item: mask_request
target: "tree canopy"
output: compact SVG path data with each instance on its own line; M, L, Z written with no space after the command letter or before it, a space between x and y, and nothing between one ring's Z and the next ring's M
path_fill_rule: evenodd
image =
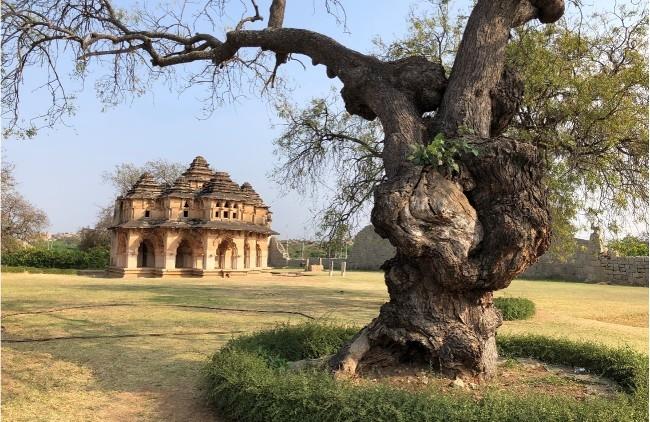
M576 227L576 217L585 214L594 222L621 226L627 210L636 210L636 218L644 218L648 202L648 121L647 8L612 5L609 11L596 13L588 19L579 15L564 17L554 24L521 26L513 30L507 49L507 65L517 70L525 95L505 135L532 143L543 149L546 158L547 172L546 182L552 207L555 251L560 253L571 246ZM324 233L333 234L339 224L356 225L364 211L369 209L373 190L383 177L381 158L383 133L380 125L348 114L334 97L313 100L305 108L283 102L278 105L279 116L285 121L285 130L275 143L280 160L274 176L301 192L318 187L317 180L327 174L334 174L333 193L320 189L326 206L319 211ZM467 17L453 8L453 2L440 2L428 13L411 13L409 34L403 39L388 43L376 39L378 57L393 60L420 54L451 69Z

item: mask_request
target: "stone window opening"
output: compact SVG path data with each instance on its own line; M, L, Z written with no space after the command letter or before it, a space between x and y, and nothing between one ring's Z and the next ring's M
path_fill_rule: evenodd
M184 210L183 213L183 217L187 218L189 216L189 212L188 210Z
M215 217L219 217L219 211L216 211L215 213Z
M235 219L237 219L237 212L233 212L232 214L232 218Z
M149 218L150 216L150 212L149 210L145 210L144 215L145 218Z
M224 218L228 219L229 217L230 219L229 214L230 214L229 211L224 211Z

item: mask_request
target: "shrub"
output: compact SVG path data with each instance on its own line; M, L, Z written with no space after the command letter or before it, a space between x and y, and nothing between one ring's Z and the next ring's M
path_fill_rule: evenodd
M629 235L619 240L610 241L607 247L618 252L622 256L648 256L649 252L648 239L645 239Z
M27 267L21 266L8 266L3 265L1 268L1 272L14 273L22 273L26 272L28 273L43 274L77 274L77 269L46 268Z
M612 377L629 392L612 399L596 398L583 401L554 396L530 395L490 391L482 398L476 399L465 393L443 394L431 391L409 392L384 385L356 385L346 380L337 380L325 371L315 369L298 372L289 371L285 365L276 363L301 358L325 356L340 347L355 331L349 327L319 326L314 322L292 327L285 324L272 330L241 337L230 341L222 350L214 354L205 369L206 391L208 397L223 417L239 421L519 421L636 421L647 420L647 363L642 355L626 350L613 350L596 345L534 337L497 337L501 352L507 355L546 358L551 361L580 365Z
M87 251L83 251L76 249L50 249L42 248L27 248L2 254L2 264L9 266L32 267L38 268L87 269L101 269L106 267L109 263L110 251L104 248L94 248Z
M503 319L507 321L529 319L535 314L535 304L528 299L522 298L494 298L494 305L502 312Z

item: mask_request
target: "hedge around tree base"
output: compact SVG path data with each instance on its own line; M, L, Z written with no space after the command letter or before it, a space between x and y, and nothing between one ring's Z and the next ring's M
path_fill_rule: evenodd
M424 392L409 392L384 385L360 386L344 380L335 380L327 371L314 369L297 372L288 369L287 361L325 356L333 352L356 332L356 328L307 323L296 326L283 325L271 330L245 336L232 340L211 358L204 370L207 397L221 416L234 421L475 421L644 421L648 421L648 362L646 356L628 349L611 349L600 345L534 336L498 336L500 354L510 357L533 357L549 363L581 366L596 374L601 374L619 383L623 391L614 398L594 398L581 401L569 398L536 394L525 395L492 391L478 401L464 393L436 394Z
M503 320L507 321L528 319L533 317L535 313L535 304L530 299L522 298L498 297L500 298L494 298L494 304L502 313Z

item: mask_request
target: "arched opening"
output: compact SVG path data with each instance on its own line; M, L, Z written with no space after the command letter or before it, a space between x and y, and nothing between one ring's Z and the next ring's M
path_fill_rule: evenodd
M238 255L236 246L232 239L225 239L220 243L216 253L215 262L217 269L237 269L238 265Z
M256 244L256 267L260 268L261 266L262 268L262 252L261 248L259 244Z
M193 268L192 261L192 248L187 240L182 240L179 244L176 252L175 265L176 268Z
M244 267L245 269L250 268L250 247L248 243L249 242L246 242L244 248Z
M150 240L146 239L140 243L138 248L137 263L137 268L150 267L155 267L155 256L153 244Z

